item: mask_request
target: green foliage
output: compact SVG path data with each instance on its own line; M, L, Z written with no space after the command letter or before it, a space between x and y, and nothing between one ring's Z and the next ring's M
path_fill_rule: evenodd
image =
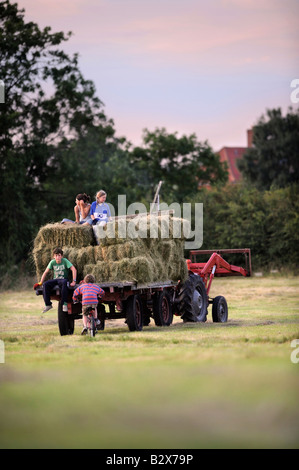
M143 138L144 146L133 148L132 155L132 159L135 165L146 171L147 179L144 183L151 189L156 185L159 180L163 180L163 191L164 197L167 203L176 202L180 203L197 194L199 186L209 183L211 185L227 183L227 173L226 169L220 161L218 156L214 153L207 142L203 143L199 143L195 135L178 137L176 133L169 135L163 127L152 132L145 130Z
M87 192L89 188L83 187L91 174L99 175L86 152L82 151L82 145L91 133L97 134L98 152L110 151L110 144L114 133L112 121L108 121L102 110L102 102L96 97L94 84L83 77L78 67L78 55L70 57L60 49L60 45L69 38L70 34L52 33L49 27L42 30L33 22L27 23L24 18L24 10L18 10L18 5L3 0L0 4L0 59L1 77L5 84L5 103L0 104L0 192L1 208L0 213L1 235L0 254L2 259L9 259L11 263L18 262L25 257L30 243L39 226L62 215L67 216L65 212L72 208L75 195L79 192ZM90 173L82 174L86 165ZM93 179L93 190L97 187Z
M115 154L123 154L122 150L118 148L118 142L114 137L114 130L112 124L103 126L99 125L89 127L85 134L71 140L64 139L53 151L52 164L55 169L55 173L49 176L44 185L44 200L48 199L51 211L46 222L60 220L64 217L68 217L74 220L74 214L75 196L79 193L86 193L94 200L95 193L101 189L108 191L109 201L110 203L110 187L107 188L107 176L106 165Z
M298 267L299 263L299 185L293 185L282 189L269 191L264 194L264 200L267 217L266 222L268 228L269 244L269 248L268 252L271 260L284 260L285 264L290 264Z
M277 189L261 192L255 188L251 189L241 185L235 186L229 185L221 190L208 191L196 199L204 204L204 240L202 249L245 248L251 248L254 270L260 267L277 268L285 266L295 267L299 265L299 185L293 185L286 188Z
M283 187L299 180L299 114L291 111L284 118L279 110L267 111L267 120L262 117L254 129L254 147L248 150L240 164L245 181L251 184L252 188L223 186L227 181L227 170L207 142L201 143L194 134L180 137L175 133L169 133L164 129L144 130L143 145L135 148L124 139L115 137L114 122L103 113L103 104L97 96L93 82L85 79L78 68L78 55L70 56L63 52L61 46L72 34L52 33L50 26L41 30L36 23L25 21L24 10L7 0L0 2L0 59L1 77L5 84L5 103L0 103L0 254L1 258L0 279L6 272L15 272L15 266L26 259L33 240L39 228L49 222L56 222L65 217L74 218L74 200L78 193L88 193L92 198L99 189L107 190L108 201L118 208L118 195L126 195L128 205L137 201L149 207L158 181L163 180L161 200L167 203L204 202L204 248L251 247L255 263L261 265L288 262L298 265L298 186ZM215 189L204 192L198 190L207 185Z
M246 181L262 190L270 189L271 186L276 187L284 187L291 183L299 183L299 110L293 111L291 107L285 117L282 114L280 109L267 110L266 119L263 115L253 129L253 147L248 149L238 164L241 171Z

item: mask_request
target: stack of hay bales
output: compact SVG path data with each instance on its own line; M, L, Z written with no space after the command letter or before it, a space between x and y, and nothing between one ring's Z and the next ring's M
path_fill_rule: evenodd
M66 225L58 223L53 223L41 227L34 241L33 250L33 258L36 270L37 277L39 280L51 259L53 259L53 249L59 247L63 249L64 253L64 257L69 258L70 255L70 261L77 267L78 260L82 264L87 261L90 262L91 257L87 255L93 251L94 238L92 230L89 226L82 226L75 224Z
M184 257L184 235L187 231L185 220L168 216L138 216L133 219L121 219L107 224L105 228L96 226L97 244L95 240L93 230L90 226L49 224L41 228L34 242L33 255L38 279L52 258L52 250L59 245L64 251L64 256L72 262L78 271L77 282L83 279L85 275L89 273L94 275L97 282L111 282L134 281L143 284L155 282L186 280L187 274L187 269Z

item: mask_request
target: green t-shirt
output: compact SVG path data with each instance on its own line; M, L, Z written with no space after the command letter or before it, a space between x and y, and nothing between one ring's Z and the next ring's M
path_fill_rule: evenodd
M56 263L55 259L51 260L49 264L48 265L48 269L53 270L54 274L53 275L53 279L68 279L69 269L73 266L71 262L67 259L66 258L62 258L60 264Z

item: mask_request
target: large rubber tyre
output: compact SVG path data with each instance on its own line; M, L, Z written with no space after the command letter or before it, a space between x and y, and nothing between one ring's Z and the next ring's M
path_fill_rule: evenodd
M100 321L100 326L97 326L97 330L104 330L105 328L106 313L104 304L99 303L97 308L97 312L98 318Z
M213 322L219 322L223 323L227 322L228 316L228 308L226 300L223 296L218 296L214 298L212 306L212 316Z
M128 327L130 331L141 331L143 328L143 304L141 299L139 295L132 295L127 299L126 304L126 320Z
M74 316L63 311L62 308L62 304L61 300L58 304L58 323L60 334L61 336L68 335L72 335L74 332Z
M189 276L189 277L181 289L179 296L179 303L178 308L182 319L186 322L205 322L206 320L208 304L208 298L205 286L203 281L201 277L193 274Z
M169 293L166 291L162 291L154 294L153 303L153 316L156 326L168 326L172 323L173 319L173 315L171 299Z

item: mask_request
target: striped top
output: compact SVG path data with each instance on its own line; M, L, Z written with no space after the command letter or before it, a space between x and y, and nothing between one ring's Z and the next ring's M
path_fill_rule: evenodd
M97 285L93 283L84 283L75 289L75 290L73 294L73 301L81 301L82 305L93 304L97 304L98 302L98 297L101 298L104 294L104 290L102 289Z

